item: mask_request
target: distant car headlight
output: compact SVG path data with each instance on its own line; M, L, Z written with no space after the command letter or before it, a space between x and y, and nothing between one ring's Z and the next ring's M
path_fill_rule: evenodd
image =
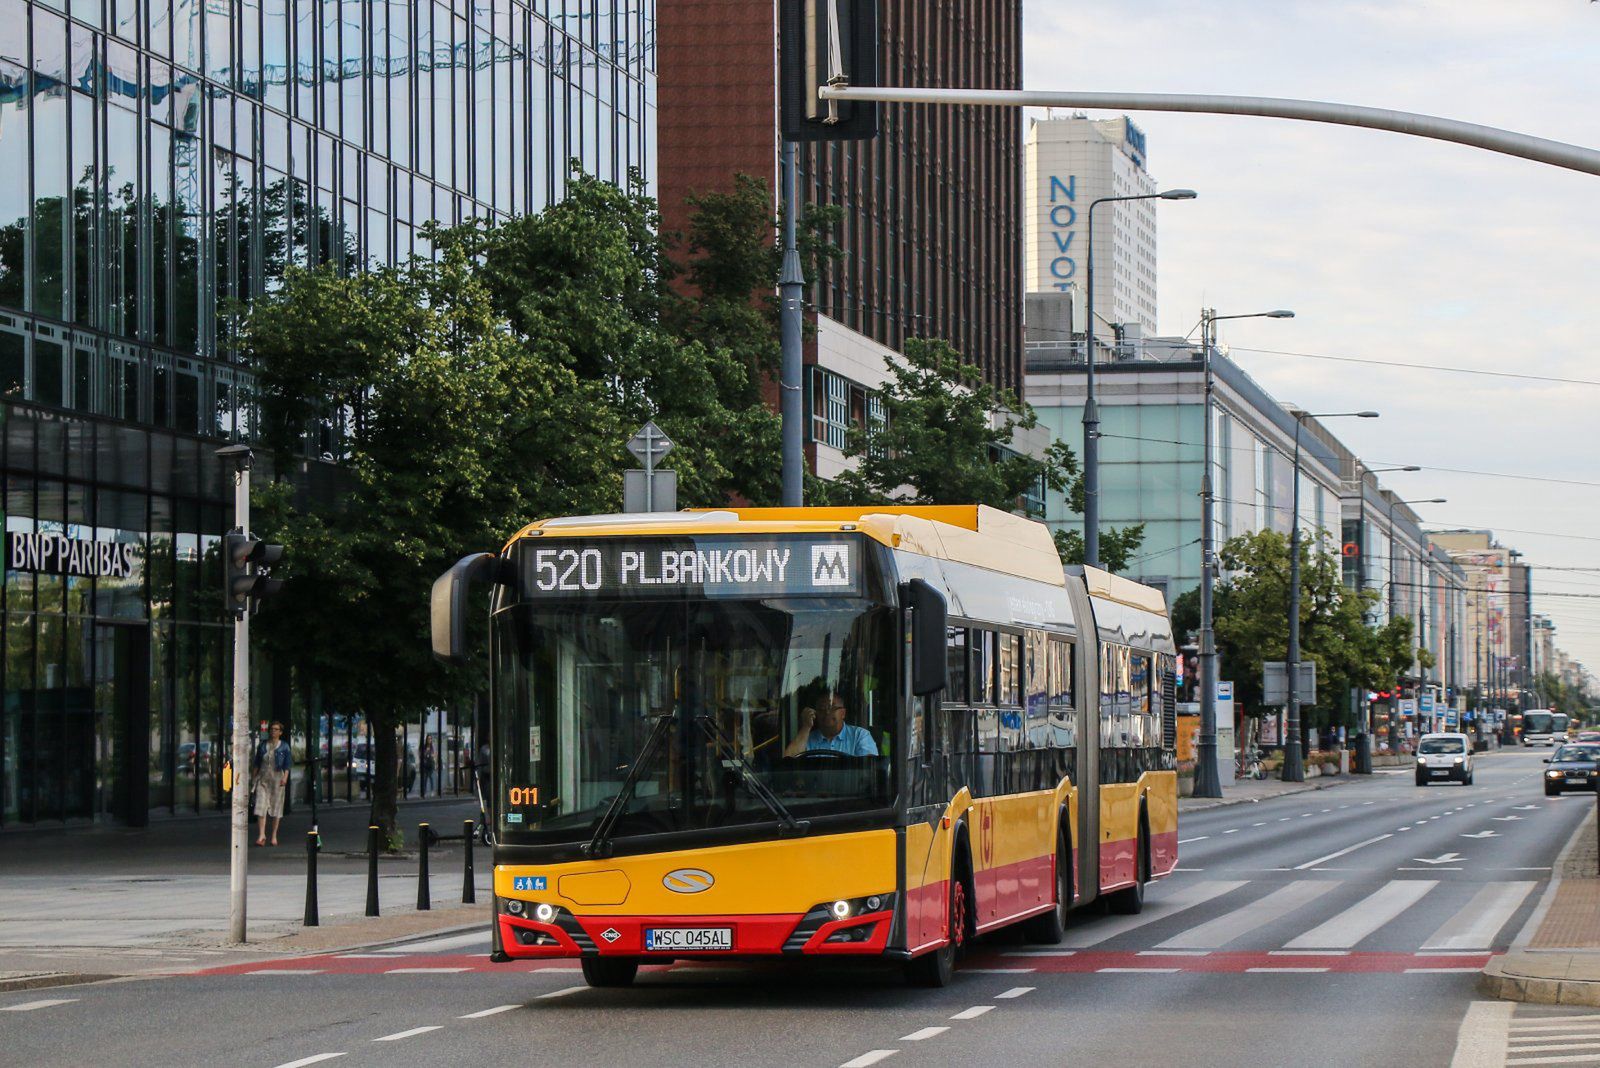
M1422 757L1418 757L1416 763L1420 766L1426 766L1427 760Z
M1564 771L1557 769L1552 769L1547 771L1547 777L1552 778L1564 778Z
M1454 757L1452 763L1458 765L1464 763L1464 757L1458 756Z

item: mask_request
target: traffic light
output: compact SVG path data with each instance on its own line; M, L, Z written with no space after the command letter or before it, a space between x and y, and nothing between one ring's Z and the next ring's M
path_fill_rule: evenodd
M280 592L284 580L271 578L268 570L283 557L284 546L264 542L247 535L236 528L224 536L225 568L225 597L227 610L238 618L259 607L260 600Z
M878 134L878 104L874 102L823 101L818 96L818 89L825 85L865 87L879 84L878 0L780 0L780 129L784 140L799 141L870 139Z

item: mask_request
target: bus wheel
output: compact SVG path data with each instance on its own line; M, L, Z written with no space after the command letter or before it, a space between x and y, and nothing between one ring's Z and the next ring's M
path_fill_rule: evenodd
M959 870L953 871L950 883L947 940L943 946L909 962L906 967L907 981L912 985L933 988L946 987L953 978L955 962L965 938L967 905L966 884Z
M1141 818L1139 835L1136 844L1136 878L1133 885L1115 892L1108 896L1108 907L1113 914L1134 915L1141 913L1144 901L1144 887L1149 878L1147 839L1144 827L1144 822Z
M1024 923L1023 932L1028 940L1037 944L1054 945L1063 941L1066 918L1072 903L1071 856L1064 831L1058 830L1056 861L1056 886L1057 906L1051 911L1031 918Z
M586 957L581 960L582 973L587 984L597 988L630 986L635 981L640 961L630 958L602 957Z

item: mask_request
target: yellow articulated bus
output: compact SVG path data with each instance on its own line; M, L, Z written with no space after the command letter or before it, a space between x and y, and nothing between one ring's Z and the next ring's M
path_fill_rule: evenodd
M579 958L590 985L630 984L640 964L688 958L856 957L897 962L916 983L947 984L961 946L975 936L1017 923L1038 943L1060 942L1067 911L1104 897L1115 911L1139 912L1146 882L1172 871L1177 855L1173 636L1161 593L1096 569L1064 568L1043 525L982 506L751 509L550 519L524 528L498 553L466 557L435 583L432 600L433 649L444 660L465 660L472 587L490 585L494 959Z

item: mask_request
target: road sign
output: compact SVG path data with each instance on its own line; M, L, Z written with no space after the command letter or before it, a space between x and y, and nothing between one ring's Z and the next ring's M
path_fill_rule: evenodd
M624 511L630 513L655 511L660 512L677 511L677 472L672 470L649 471L638 469L624 470Z
M652 420L647 422L627 443L627 448L648 470L672 451L674 444Z
M1286 705L1288 701L1288 691L1286 661L1263 662L1263 703L1269 705ZM1314 661L1300 661L1299 665L1298 686L1298 699L1303 706L1316 703L1316 665Z

